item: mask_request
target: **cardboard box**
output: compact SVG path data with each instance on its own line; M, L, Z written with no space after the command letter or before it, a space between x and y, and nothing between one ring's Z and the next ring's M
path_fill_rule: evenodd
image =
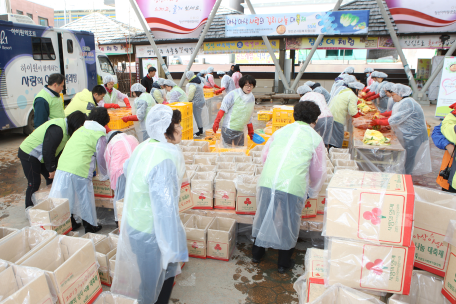
M356 166L335 166L334 168L334 172L336 172L340 170L350 170L359 171L359 168Z
M261 156L262 152L258 151L250 151L249 156L252 156L254 158L261 158Z
M448 225L451 219L456 219L456 195L433 189L415 186L415 210L413 238L416 248L415 262L414 266L440 276L444 277L450 255L450 245L444 241Z
M220 153L220 156L245 156L245 154L246 153L242 152L238 151L240 152L224 152Z
M115 274L116 257L116 254L114 254L109 260L109 273L112 281L113 281Z
M232 162L219 162L218 164L217 162L216 171L219 172L229 172L234 173L236 170L236 163Z
M194 164L205 165L216 165L218 157L217 155L194 155Z
M194 207L194 202L192 198L191 191L190 182L186 181L182 183L180 192L179 203L179 212L183 212L190 209ZM193 173L192 178L194 175Z
M236 224L236 220L227 218L222 218L216 217L212 222L208 228L207 247L207 256L208 258L226 261L229 261L231 255L234 250L235 246Z
M0 273L4 270L9 267L10 263L6 261L2 260L0 260Z
M214 205L214 209L228 209L235 210L236 194L236 188L234 180L238 174L233 173L223 172L219 172L215 178Z
M202 155L215 156L219 156L219 153L213 152L197 152L196 155Z
M261 166L257 165L255 169L255 174L256 176L260 176L262 172L263 168L263 166Z
M124 203L124 199L119 199L121 200L116 201L116 206L115 206L117 214L118 224L119 229L121 227L121 223L123 214Z
M340 283L349 287L367 289L384 292L403 294L409 295L412 274L415 250L414 244L410 247L404 247L395 245L383 244L377 244L331 238L328 242L328 259L329 261L327 283L329 285Z
M414 202L415 197L413 183L410 175L404 175L376 172L371 172L343 170L335 173L328 186L326 203L327 207L325 211L326 215L324 235L328 237L338 237L351 239L366 240L404 246L410 246L412 237Z
M192 209L213 209L213 184L216 173L212 171L210 172L197 172L194 176L191 181L191 186L192 200L194 205Z
M52 304L53 302L52 296L44 272L40 270L21 266L13 265L0 273L0 304Z
M210 217L201 216L193 215L187 222L184 227L186 232L187 240L187 245L190 258L191 257L206 259L206 255L207 233L208 229L214 218Z
M330 160L326 160L326 164L327 168L329 168L333 169L334 167Z
M352 160L336 159L333 161L333 165L336 167L354 167L358 168L356 161Z
M79 231L71 231L65 235L68 235L66 236L75 237L79 237L80 233L79 235Z
M191 141L190 145L188 146L196 146L201 148L201 151L199 152L210 152L209 147L209 142L205 141Z
M234 161L236 157L236 155L225 155L225 153L224 153L220 155L218 159L218 163L223 162L234 162Z
M186 165L192 165L194 162L193 155L194 157L194 152L183 152L184 160Z
M95 304L138 304L137 300L119 295L104 291L100 295L94 303Z
M112 238L115 237L117 237L117 239L120 235L120 230L121 229L117 228L116 229L108 233L108 236Z
M49 197L49 194L51 190L52 186L52 184L49 185L37 191L32 194L32 198L33 205L36 205L45 200Z
M187 171L189 170L193 170L196 171L198 169L199 165L195 164L191 165L187 165L185 166Z
M95 300L102 291L101 285L96 263L95 249L93 243L88 239L59 236L58 238L54 238L47 244L21 264L25 266L35 267L44 270L50 277L55 290L56 290L60 303L89 304Z
M350 154L342 153L334 153L330 154L330 159L333 164L334 164L335 160L351 160L351 156Z
M252 161L253 164L258 165L263 165L263 162L261 158L259 157L254 157Z
M98 175L94 177L93 178L92 180L94 192L94 196L97 197L113 198L114 196L114 192L111 188L110 182L109 180L103 181L101 181L99 176Z
M117 238L113 239L108 237L99 242L95 247L96 255L99 266L98 270L100 277L101 284L108 286L111 286L112 282L110 274L109 262L110 258L116 254L117 248Z
M349 149L345 148L336 148L332 147L329 152L329 154L335 153L348 154L349 154Z
M234 161L237 163L251 163L253 159L251 156L235 156Z
M19 230L15 228L1 227L0 228L0 243L8 238L12 236L16 233L18 233Z
M257 183L260 176L254 176L242 174L238 175L235 181L237 193L236 200L236 214L255 214L257 209L256 199L257 189Z
M182 146L181 148L183 152L193 152L194 155L197 152L202 152L202 148L198 146Z
M455 304L456 302L456 280L455 282L456 274L456 246L452 245L450 245L450 254L449 258L448 265L444 279L443 289L441 291L442 293L445 297L451 304Z
M216 172L216 165L203 165L201 164L197 170L196 172Z
M52 230L57 232L57 234L66 234L72 230L70 207L69 206L69 200L61 198L49 198L31 208L27 210L30 226L35 227L41 228L45 230Z
M325 182L322 186L317 198L317 214L323 215L324 213L325 208L326 204L326 191L329 184L330 178L328 181L328 174L327 177L328 182ZM332 175L331 176L332 178Z
M51 230L47 230L31 227L25 227L18 232L12 235L12 236L0 241L0 259L17 264L19 264L39 250L57 236L56 232Z
M306 218L312 218L316 217L317 213L317 203L318 199L316 198L310 198L306 200L304 206L302 210L301 216L303 219Z
M306 303L311 302L323 294L326 289L324 285L324 280L326 271L325 266L325 251L320 249L313 248L309 248L306 253L305 258L305 266L307 278L306 283Z
M249 150L251 151L248 153L257 152L262 152L263 148L264 150L264 145L258 145L253 148Z
M181 140L181 142L179 144L180 147L187 146L188 146L192 145L193 141L194 140Z
M98 243L106 238L107 238L107 236L102 234L88 233L87 233L80 237L81 238L88 239L92 241L95 247Z
M378 299L378 296L370 295L363 291L357 290L344 286L340 284L337 284L327 289L320 297L309 303L310 304L384 304L384 302Z
M252 174L256 171L255 170L256 165L252 163L236 163L236 173L241 174Z
M184 226L187 222L192 216L191 214L181 213L179 215L182 223Z
M191 180L196 172L195 170L186 170L186 176L187 180Z

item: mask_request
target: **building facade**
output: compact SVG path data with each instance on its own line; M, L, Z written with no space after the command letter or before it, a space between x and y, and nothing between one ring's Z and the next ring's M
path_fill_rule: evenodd
M15 0L11 2L11 13L16 14L29 16L37 25L48 26L54 26L54 9L49 7L38 4L30 1L24 0Z

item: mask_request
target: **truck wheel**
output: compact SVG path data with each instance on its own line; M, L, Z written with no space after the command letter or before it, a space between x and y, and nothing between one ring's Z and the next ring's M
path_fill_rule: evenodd
M27 122L27 125L23 127L23 134L26 135L30 135L34 130L34 111L32 110L29 115Z

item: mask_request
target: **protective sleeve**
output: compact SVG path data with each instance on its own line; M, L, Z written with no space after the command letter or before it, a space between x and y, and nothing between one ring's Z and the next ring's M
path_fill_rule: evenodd
M168 264L183 261L188 261L188 252L186 244L185 232L178 213L178 204L180 192L180 186L176 166L170 159L166 159L154 167L149 173L147 178L149 186L149 192L153 214L154 228L158 244L162 257L162 268L166 269Z
M35 99L34 104L34 127L37 128L43 124L48 121L50 112L48 102L43 98L40 97Z
M106 161L104 156L107 145L107 140L106 136L101 136L98 140L97 142L95 155L97 163L98 170L97 172L100 177L100 180L103 181L109 179Z
M193 100L195 92L196 92L196 86L194 85L190 85L189 88L187 95L188 93L188 100L191 101Z
M414 113L415 109L415 104L409 100L405 99L394 106L398 109L393 112L395 112L388 120L389 124L393 126L394 125L399 125L410 119L411 115Z
M234 101L234 96L236 95L229 93L224 98L221 105L220 110L223 110L226 114L229 110L234 105L235 99Z
M209 74L207 75L207 79L209 83L212 87L215 87L215 84L213 75Z
M309 169L309 185L308 194L310 198L317 198L322 186L326 179L327 170L326 168L326 164L325 147L322 139L313 154Z
M154 90L153 93L153 97L156 101L157 103L161 104L165 101L164 100L162 93L158 90Z
M221 80L221 87L224 88L229 88L229 84L231 77L226 75L224 75Z
M129 97L125 94L124 94L118 90L116 90L117 95L117 99L119 100L123 100L124 99Z
M351 91L352 95L351 93L348 98L349 98L348 109L349 115L352 116L356 115L358 112L357 104L358 100L358 97L352 92Z
M147 106L147 102L144 100L138 100L136 104L136 114L139 121L143 121L146 117Z
M57 167L57 159L55 153L63 138L63 133L62 128L56 125L50 125L46 131L45 136L43 142L43 147L42 151L44 164L48 172L54 172Z
M380 98L383 98L387 96L385 91L384 89L384 85L389 82L383 82L379 89L379 92Z
M433 141L436 147L442 150L445 150L447 145L450 144L451 144L451 142L447 140L443 134L441 132L441 126L442 124L439 125L434 127L433 131L431 135Z

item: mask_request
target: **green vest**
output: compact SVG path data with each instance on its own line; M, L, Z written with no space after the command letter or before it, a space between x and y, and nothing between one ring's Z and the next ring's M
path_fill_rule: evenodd
M84 90L76 94L66 108L64 112L65 112L65 116L67 116L74 112L78 110L88 115L91 111L92 110L87 110L88 103L92 103L94 107L96 106L95 101L94 103L92 92L86 89L84 89Z
M99 138L106 135L106 133L102 131L96 131L88 129L83 126L76 131L75 131L70 139L67 143L66 148L60 157L57 169L77 175L84 178L88 178L89 175L90 165L92 157L96 151L96 146Z
M128 221L128 225L137 230L142 232L149 233L153 233L153 210L151 205L151 201L149 193L149 184L147 180L148 175L156 165L169 158L176 166L176 172L185 172L184 163L180 161L178 151L164 148L158 141L151 139L140 144L133 152L128 163L127 176L127 183L125 193L125 201L128 201L126 213L124 212ZM179 183L179 191L181 185Z
M46 88L44 88L36 95L35 99L36 101L36 98L44 98L47 102L49 106L49 119L60 118L64 118L65 116L62 100L60 96L55 96L49 92ZM33 108L35 110L34 105Z
M306 194L308 186L308 173L312 156L322 139L320 135L306 123L299 121L288 125L280 129L274 133L273 138L261 176L259 180L259 186L270 188L274 191L278 190L287 193L303 198Z
M149 93L145 92L146 93L142 93L139 98L135 99L134 105L135 107L135 113L136 115L137 103L140 101L146 101L147 105L146 115L144 119L145 120L147 116L147 115L152 108L152 107L156 105L156 103L153 97Z
M236 90L235 93L233 109L232 109L228 128L232 130L239 131L243 131L245 127L249 122L253 112L255 103L251 102L246 103L238 93Z
M45 135L48 128L52 125L57 125L62 129L63 133L63 137L61 142L57 148L55 155L56 156L62 151L70 137L68 134L67 129L66 118L57 118L48 121L36 129L24 140L20 146L20 149L26 153L37 158L43 163L42 151L42 147Z
M181 96L179 98L179 102L188 102L188 98L186 94L179 86L176 86L171 89L177 91L181 93Z
M103 100L105 104L106 103L118 104L117 95L117 91L114 87L110 95L110 93L106 91L106 95L105 93Z

